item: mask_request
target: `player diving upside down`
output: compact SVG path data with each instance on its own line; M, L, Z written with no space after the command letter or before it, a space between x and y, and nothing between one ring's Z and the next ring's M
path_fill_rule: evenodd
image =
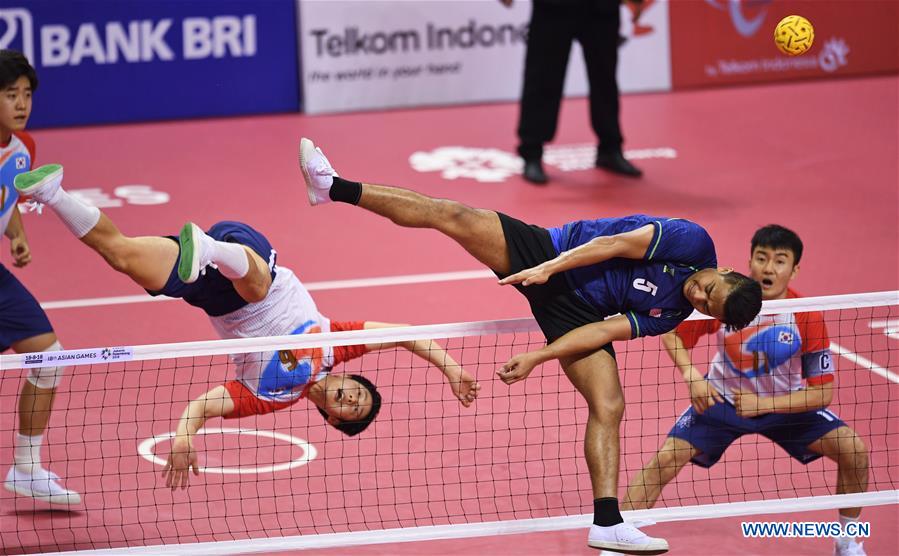
M130 237L123 235L107 216L95 207L86 205L62 189L63 167L53 163L15 177L15 186L22 195L50 207L77 238L102 256L112 268L127 275L150 294L180 298L206 312L217 333L223 338L256 337L403 326L376 322L335 322L320 314L310 294L291 270L276 264L276 252L265 237L245 223L224 221L216 224L205 233L193 223L186 224L178 237ZM463 406L468 407L476 399L480 386L438 343L425 339L399 342L235 355L236 378L216 387L189 403L181 416L164 471L167 486L187 488L190 470L199 475L198 458L191 439L208 419L215 417L233 418L264 414L291 406L303 397L312 402L330 425L351 436L361 433L377 417L382 397L370 381L358 375L331 374L332 367L371 351L402 346L441 370Z

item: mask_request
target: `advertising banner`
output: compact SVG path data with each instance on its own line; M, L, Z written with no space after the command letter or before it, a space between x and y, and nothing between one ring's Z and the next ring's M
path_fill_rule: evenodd
M298 6L304 110L311 113L519 99L531 2L518 0L507 8L497 0L456 1L452 0L346 0L342 1L300 0ZM622 6L622 33L626 40L620 50L619 81L623 91L669 90L671 85L667 1L649 1L638 27L632 25L630 9ZM581 96L587 93L587 82L581 50L575 45L569 63L565 90L567 95Z
M672 2L670 6L673 88L784 80L798 78L893 72L899 70L899 32L899 3L894 0L697 0ZM779 52L773 40L775 25L787 15L800 15L812 22L815 37L812 48L803 55L791 57Z
M172 1L70 0L66 1L6 0L0 6L0 47L23 51L37 69L39 81L31 127L90 124L299 110L294 0L192 0Z

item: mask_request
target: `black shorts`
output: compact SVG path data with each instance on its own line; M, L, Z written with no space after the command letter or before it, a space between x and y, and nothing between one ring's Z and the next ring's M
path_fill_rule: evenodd
M605 316L600 313L576 293L563 274L555 274L545 284L525 286L513 286L527 298L533 314L548 342L554 341L568 332L579 327L604 320ZM507 246L510 263L510 275L535 266L558 256L548 230L538 226L527 224L502 213L497 213L500 219ZM601 348L615 358L613 346L609 343ZM500 278L506 277L498 274Z

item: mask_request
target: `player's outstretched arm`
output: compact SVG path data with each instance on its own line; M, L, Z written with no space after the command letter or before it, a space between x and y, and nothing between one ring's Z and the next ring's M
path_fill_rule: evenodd
M500 280L500 285L519 284L525 286L545 283L552 275L575 268L597 264L613 258L643 259L653 238L654 226L650 224L625 233L608 236L601 236L570 250L563 252L553 259L531 268L523 270Z
M443 348L437 341L429 340L415 340L378 344L366 344L366 350L373 351L398 347L403 347L435 366L444 374L454 394L465 407L469 407L476 399L480 389L480 385L473 375L463 369ZM365 329L398 327L406 325L375 322L365 322Z
M528 352L514 356L496 372L501 380L507 384L512 384L526 378L535 367L549 360L593 352L610 342L616 340L623 341L631 339L632 331L630 322L623 314L619 316L582 326L573 330L541 349Z
M691 403L696 412L700 414L716 403L724 402L723 396L708 383L700 370L693 365L689 351L675 329L661 336L661 341L672 360L680 371L684 381L688 387L691 398Z
M169 456L163 470L162 475L166 480L166 486L174 490L179 487L186 489L189 483L189 476L191 469L195 475L199 475L198 457L192 443L193 437L203 426L209 418L220 417L231 413L234 409L234 404L228 392L224 386L219 386L202 395L188 404L180 418Z

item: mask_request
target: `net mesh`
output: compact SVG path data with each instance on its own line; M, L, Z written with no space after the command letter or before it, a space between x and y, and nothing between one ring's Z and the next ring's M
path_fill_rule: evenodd
M582 453L587 406L554 360L536 369L527 380L507 387L494 372L512 356L545 343L533 320L517 320L289 337L133 347L130 361L88 363L72 351L44 444L43 462L84 498L77 511L51 512L31 499L3 492L2 553L20 553L278 537L579 515L593 510L589 476ZM167 490L160 473L179 417L189 401L235 375L230 355L318 345L348 345L428 337L435 339L483 385L478 401L470 409L461 407L440 371L402 348L371 352L333 370L365 375L376 382L386 402L377 421L358 437L346 437L326 424L307 400L275 413L236 420L210 420L195 441L203 471L186 490ZM869 450L869 492L899 489L899 416L897 367L899 331L899 292L768 303L763 312L823 310L838 374L830 410L858 432ZM747 435L735 442L711 470L688 465L662 492L656 507L675 507L833 495L837 466L825 458L803 466L763 436ZM675 420L690 404L687 390L657 338L616 344L626 410L622 427L620 489L653 457ZM28 355L0 357L0 436L11 439L17 430L17 400ZM704 372L716 348L703 340L692 350L693 359ZM13 461L11 442L2 443L0 462ZM102 361L103 348L91 352Z

